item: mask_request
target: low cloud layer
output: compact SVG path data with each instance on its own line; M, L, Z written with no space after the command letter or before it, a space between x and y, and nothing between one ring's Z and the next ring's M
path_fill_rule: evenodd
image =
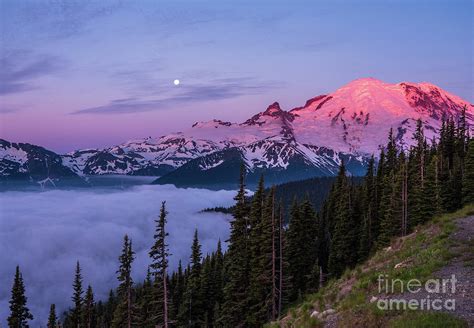
M178 189L172 186L139 186L124 190L57 190L42 192L0 192L0 288L0 325L5 323L8 312L8 304L15 266L20 265L25 282L29 306L35 318L34 327L46 323L49 304L56 303L61 311L70 306L71 290L75 262L79 260L82 266L85 285L91 284L98 299L105 299L109 289L117 287L116 272L124 233L132 238L137 257L134 263L133 277L137 283L144 278L149 261L148 252L153 240L154 220L158 215L161 201L167 200L169 241L172 256L169 262L174 269L180 259L186 264L189 258L193 232L197 227L204 254L215 249L218 239L226 240L229 232L229 216L215 213L198 213L202 208L233 204L234 191L214 191L194 189Z

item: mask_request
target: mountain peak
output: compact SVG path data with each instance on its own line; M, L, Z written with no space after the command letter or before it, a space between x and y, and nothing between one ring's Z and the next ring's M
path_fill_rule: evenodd
M282 110L278 102L275 102L268 106L268 108L266 110L263 114L266 115L272 115L272 117L275 113L282 112Z
M369 77L365 78L362 78L354 80L348 83L338 90L345 89L361 90L365 89L382 88L390 84L375 78Z

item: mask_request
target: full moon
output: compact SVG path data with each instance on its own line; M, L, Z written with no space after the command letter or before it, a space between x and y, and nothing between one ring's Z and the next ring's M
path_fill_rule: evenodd
M179 85L180 84L180 80L179 79L175 79L173 82L175 86Z

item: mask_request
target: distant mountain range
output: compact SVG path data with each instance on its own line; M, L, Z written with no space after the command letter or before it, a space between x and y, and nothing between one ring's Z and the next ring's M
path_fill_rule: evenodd
M190 129L156 138L138 139L105 149L86 149L60 155L38 146L0 140L0 180L25 179L35 181L39 180L109 174L146 175L160 176L154 183L161 184L171 183L180 186L223 187L235 184L241 163L245 164L250 184L254 183L263 172L268 183L278 183L314 177L335 175L342 160L347 164L348 170L353 175L364 175L367 162L372 154L377 155L380 149L386 142L389 129L393 128L398 145L403 149L407 149L413 144L412 135L418 118L424 122L426 138L433 138L440 127L442 119L450 117L458 118L463 108L467 109L467 121L474 127L474 105L429 83L407 83L390 84L370 78L353 81L332 93L315 97L307 101L304 106L285 111L275 102L264 111L257 114L242 123L234 123L217 120L195 123Z

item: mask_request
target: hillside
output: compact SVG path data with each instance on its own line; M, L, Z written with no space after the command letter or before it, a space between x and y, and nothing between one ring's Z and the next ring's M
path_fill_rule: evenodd
M412 233L404 237L393 239L389 247L378 251L365 262L351 270L347 270L340 279L330 281L315 294L308 295L299 303L292 306L280 321L267 325L267 327L444 327L474 327L474 203L454 213L436 217L429 222L419 227ZM447 300L455 299L455 310L429 311L380 310L392 300L420 301L431 298L433 300L439 298L445 305ZM456 278L454 294L449 281L445 294L441 288L439 293L428 294L422 287L419 293L409 293L406 289L408 280L417 279L424 285L429 279L450 279L454 274ZM379 275L383 275L390 280L398 279L392 292L391 286L387 293L385 288L379 293ZM405 288L402 293L400 280Z

